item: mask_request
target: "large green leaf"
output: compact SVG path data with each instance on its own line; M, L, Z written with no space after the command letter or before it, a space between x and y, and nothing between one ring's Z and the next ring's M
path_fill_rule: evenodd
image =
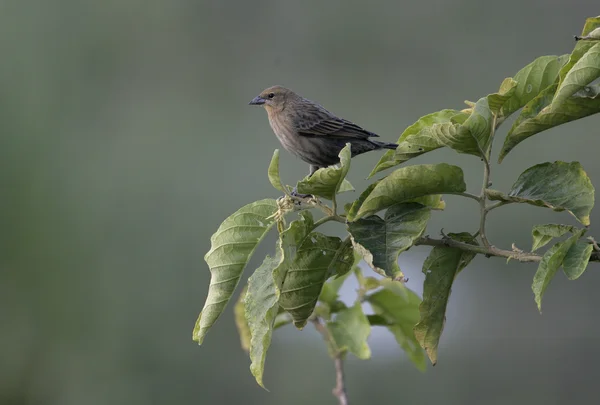
M281 233L277 245L276 256L272 258L267 256L261 265L248 280L248 287L245 300L245 314L251 337L250 344L250 358L252 362L250 369L258 384L265 388L262 381L266 356L280 308L279 302L281 294L281 288L287 272L287 264L293 260L299 247L303 242L307 234L313 227L313 217L308 211L302 211L299 219L290 223L289 227Z
M368 194L363 193L353 205L347 216L348 221L353 221L370 215L399 203L406 202L421 197L434 194L465 192L466 188L462 170L458 167L443 163L435 165L419 165L409 166L398 169L380 181L374 186L367 189Z
M343 310L337 313L335 320L327 323L327 327L337 351L342 353L348 350L360 359L368 359L372 353L367 343L367 339L371 332L371 328L367 318L362 309L360 302L356 302L353 306Z
M326 236L317 232L313 232L307 236L295 255L293 262L286 264L287 268L286 274L281 291L280 304L294 318L294 325L298 328L303 328L314 309L323 286L327 278L339 271L343 267L351 268L354 262L353 254L350 244L342 243L339 238Z
M508 196L494 191L488 191L488 197L492 200L498 200L530 204L537 206L550 208L556 211L566 210L570 213L579 221L586 226L590 224L589 216L594 204L594 188L586 173L578 162L569 163L557 161L553 163L547 162L531 167L521 174L513 186Z
M576 243L586 230L582 229L573 234L571 237L564 241L557 243L546 252L543 257L534 276L532 288L539 311L541 312L541 304L542 298L550 282L559 268L562 264L568 252Z
M250 350L250 344L251 336L249 327L246 319L245 312L244 300L246 295L247 285L242 291L234 307L234 318L236 326L240 339L240 343L243 350L247 352Z
M551 110L558 110L565 101L573 95L584 88L600 76L600 43L596 43L578 60L574 64L561 81L555 94L551 106Z
M503 120L519 109L523 107L539 94L542 91L557 81L560 68L566 63L569 55L556 56L552 55L539 57L519 71L513 78L517 83L516 89L510 98L505 102L500 111L499 116L499 121Z
M273 270L278 266L281 261L281 253L278 249L278 254L274 257L267 256L262 264L248 280L248 288L245 300L245 314L251 335L250 346L250 358L252 362L250 368L251 372L255 377L258 384L264 388L263 379L264 366L267 352L271 342L274 321L278 312L278 308L279 292L276 286L276 282L273 278Z
M532 252L544 246L548 243L554 238L557 238L562 236L569 232L573 232L575 228L569 225L551 224L547 224L543 225L537 225L533 227L532 232L533 241L532 248Z
M569 280L575 280L581 276L587 267L593 248L591 244L579 241L570 247L563 261L563 270Z
M506 138L499 156L499 163L506 157L506 155L520 143L526 139L545 130L600 112L600 84L591 85L587 86L567 99L556 109L551 109L550 105L558 85L554 84L543 91L526 105L513 125Z
M211 273L211 280L207 297L202 311L199 316L193 331L193 340L201 344L208 330L220 316L231 297L238 283L242 273L247 263L257 246L275 222L273 215L277 210L277 202L272 199L265 199L244 206L225 220L211 238L211 248L204 258L209 266Z
M313 175L302 180L297 185L297 189L299 193L316 195L327 199L332 200L335 195L342 192L355 190L345 178L350 167L351 155L350 144L346 144L346 146L341 150L339 155L340 159L340 163L339 167L333 166L317 170Z
M568 61L561 69L559 73L560 83L564 81L569 72L576 63L586 54L588 50L596 44L594 41L578 41L575 46L573 51L570 56ZM596 17L593 17L586 19L586 22L582 31L582 36L586 36L599 27L600 27L600 16Z
M430 209L422 204L414 203L401 203L391 207L386 211L385 220L375 215L352 222L348 224L348 230L352 236L352 241L355 248L361 254L368 265L379 274L398 280L405 279L397 263L399 254L412 246L415 240L423 234L430 216Z
M271 184L274 188L280 191L285 192L284 184L282 184L279 172L279 150L277 149L273 152L273 156L268 169L268 177Z
M423 300L420 306L420 321L414 328L415 337L421 346L427 353L433 365L437 363L437 350L440 337L444 328L446 307L450 296L452 283L460 271L470 263L476 254L449 247L435 247L425 261L423 267L425 278L423 296ZM447 235L453 239L472 244L476 244L471 235L467 233Z
M402 133L397 142L400 147L398 152L391 150L386 151L370 174L369 178L379 172L405 162L411 158L430 151L444 146L446 144L441 141L449 136L448 132L453 130L456 125L465 121L469 114L457 110L445 109L422 117L416 122L410 126Z
M424 370L426 365L424 353L417 340L413 330L414 326L419 320L419 307L421 300L415 293L403 286L399 286L399 288L385 288L369 295L367 300L376 314L384 319L386 326L394 336L397 342L400 346L407 354L412 361L420 370Z

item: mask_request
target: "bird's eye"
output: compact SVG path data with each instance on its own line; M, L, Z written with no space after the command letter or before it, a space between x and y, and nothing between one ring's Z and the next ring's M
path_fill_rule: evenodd
M269 100L270 99L274 98L275 94L273 93L269 93L268 96Z

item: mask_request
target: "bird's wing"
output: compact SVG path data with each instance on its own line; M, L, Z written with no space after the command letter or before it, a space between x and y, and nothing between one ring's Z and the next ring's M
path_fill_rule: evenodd
M371 137L376 137L379 135L366 130L355 124L347 120L339 118L329 112L319 105L308 103L303 106L299 115L298 115L295 123L298 133L305 136L321 136L347 138L364 139Z

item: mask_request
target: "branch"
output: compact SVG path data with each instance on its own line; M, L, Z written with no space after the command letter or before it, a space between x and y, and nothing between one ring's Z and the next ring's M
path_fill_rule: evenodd
M316 329L322 336L330 348L331 352L334 352L334 360L336 375L336 385L332 392L333 394L338 400L339 405L348 405L348 400L345 388L344 379L343 360L341 352L332 346L333 342L330 334L325 325L322 323L320 318L317 317L311 320Z
M456 248L461 250L484 255L488 257L494 256L512 259L522 262L540 262L543 257L539 255L531 252L525 252L518 250L506 250L497 248L493 246L487 247L485 246L473 245L451 239L450 238L436 239L425 236L417 240L413 245L438 246ZM590 258L590 262L600 262L600 252L593 252Z
M470 193L464 192L447 192L443 194L445 194L456 195L472 199L478 202L480 202L480 197L476 195Z

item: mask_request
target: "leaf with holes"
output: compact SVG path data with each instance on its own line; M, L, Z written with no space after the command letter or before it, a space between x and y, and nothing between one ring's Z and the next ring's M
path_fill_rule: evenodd
M208 330L220 316L231 297L237 285L245 267L257 246L275 223L273 215L277 210L277 202L272 199L266 199L246 205L227 218L211 238L211 248L204 258L209 266L211 273L211 280L208 293L204 307L197 320L193 333L193 340L201 344Z
M434 248L423 264L423 272L425 276L423 300L420 306L420 320L414 328L415 337L428 356L434 366L437 361L437 349L444 326L446 309L454 279L462 269L466 267L475 256L475 254L454 248L438 246ZM448 237L465 243L476 244L472 236L466 232L457 234L449 234Z
M556 211L566 210L584 225L588 226L590 222L589 216L594 204L594 188L586 173L578 162L569 163L557 161L553 163L544 163L533 166L521 174L513 186L508 196L494 192L488 192L488 197L492 200L500 200L519 203L526 203L531 205L550 208Z
M539 57L519 71L513 78L517 83L516 89L512 95L504 104L500 110L498 124L519 109L523 107L539 94L543 90L557 82L559 71L568 59L569 55L556 56L552 55Z
M398 280L405 279L397 263L399 254L412 246L415 240L423 234L430 216L430 209L422 204L414 203L402 203L390 207L386 212L384 220L376 215L361 219L348 224L348 230L351 234L354 247L361 254L368 265L381 275Z

